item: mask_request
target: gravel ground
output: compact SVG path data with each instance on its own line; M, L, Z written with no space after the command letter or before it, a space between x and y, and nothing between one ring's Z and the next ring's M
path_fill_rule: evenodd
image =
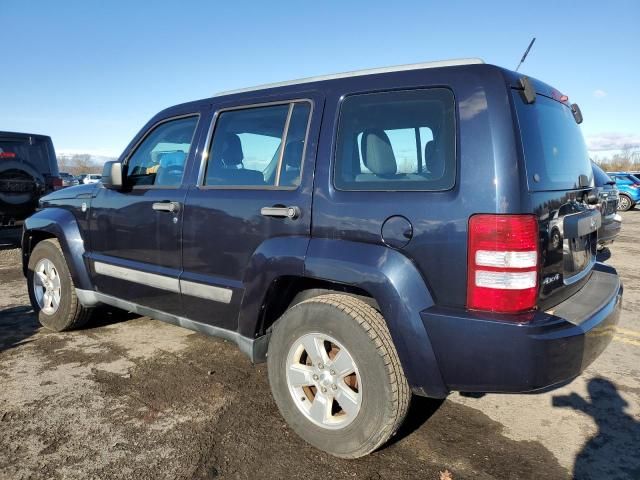
M368 457L353 461L335 459L304 444L285 424L271 399L264 365L253 366L232 344L160 322L116 311L102 310L96 321L84 330L57 335L40 328L30 308L20 266L19 250L11 247L11 232L1 232L0 245L0 479L101 479L328 478L447 478L446 470L452 479L639 479L640 473L640 328L637 312L640 307L640 276L639 259L640 210L624 214L624 229L608 261L619 269L625 283L625 301L622 321L609 348L577 381L552 392L534 395L488 395L477 397L453 394L444 402L415 399L403 430L388 445Z

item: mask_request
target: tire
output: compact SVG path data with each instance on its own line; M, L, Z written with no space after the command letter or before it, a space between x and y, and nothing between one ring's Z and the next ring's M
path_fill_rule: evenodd
M268 349L268 373L273 396L283 417L295 432L307 442L319 449L341 458L356 458L369 454L388 440L398 429L406 416L411 396L408 384L384 319L376 309L359 299L341 294L328 294L311 298L291 307L274 325ZM344 358L351 358L354 373L344 376L338 370L350 371ZM322 356L323 349L326 355L320 369L311 358ZM309 354L318 344L324 348ZM311 343L311 339L321 339L321 343ZM329 409L316 407L330 404ZM321 389L325 389L327 393L322 395Z
M89 320L92 310L83 307L77 299L75 287L62 251L57 240L53 239L47 239L38 243L31 254L28 265L27 276L29 299L41 325L53 331L60 332L80 328ZM53 301L50 294L48 301L42 291L58 291L56 307L55 294ZM42 274L46 275L49 288L43 286Z
M634 204L629 196L620 193L619 198L617 211L627 211L633 208Z

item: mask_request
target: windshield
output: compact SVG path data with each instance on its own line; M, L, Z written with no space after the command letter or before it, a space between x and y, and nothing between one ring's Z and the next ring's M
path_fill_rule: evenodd
M534 103L526 104L518 90L512 92L521 134L523 151L527 174L529 191L560 190L579 189L579 176L585 175L590 183L593 175L588 152L579 126L574 119L572 111L567 105L538 94Z
M0 137L0 161L11 160L26 164L41 174L57 174L57 170L54 166L57 162L51 160L50 140L46 138L33 136L14 136L5 134Z

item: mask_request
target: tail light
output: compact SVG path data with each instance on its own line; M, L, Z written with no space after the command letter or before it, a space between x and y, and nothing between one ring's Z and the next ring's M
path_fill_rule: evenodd
M47 178L47 184L51 189L56 190L63 188L63 181L61 177L57 176L50 176L48 177Z
M477 214L469 219L468 246L467 308L471 309L505 313L517 313L532 310L536 305L537 296L539 259L538 250L538 229L536 217L532 215L507 215Z

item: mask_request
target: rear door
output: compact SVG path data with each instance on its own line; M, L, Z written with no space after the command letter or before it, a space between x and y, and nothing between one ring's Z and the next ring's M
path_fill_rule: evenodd
M597 231L601 223L601 213L593 206L586 203L586 196L593 188L593 173L586 145L579 126L576 122L570 106L564 102L539 94L533 103L526 103L521 91L513 89L512 95L519 125L527 188L532 211L538 214L541 238L542 268L540 283L540 307L544 308L555 305L576 291L587 281L592 268L596 261Z
M261 302L262 298L244 297L249 286L267 282L270 257L285 256L292 258L292 268L301 275L311 227L311 209L315 152L323 105L321 95L306 93L302 95L277 100L229 101L216 105L209 135L205 142L203 160L196 185L189 190L184 211L183 248L184 271L181 280L185 316L197 321L232 330L237 329L237 317L241 304ZM263 285L258 290L263 292L269 285Z

